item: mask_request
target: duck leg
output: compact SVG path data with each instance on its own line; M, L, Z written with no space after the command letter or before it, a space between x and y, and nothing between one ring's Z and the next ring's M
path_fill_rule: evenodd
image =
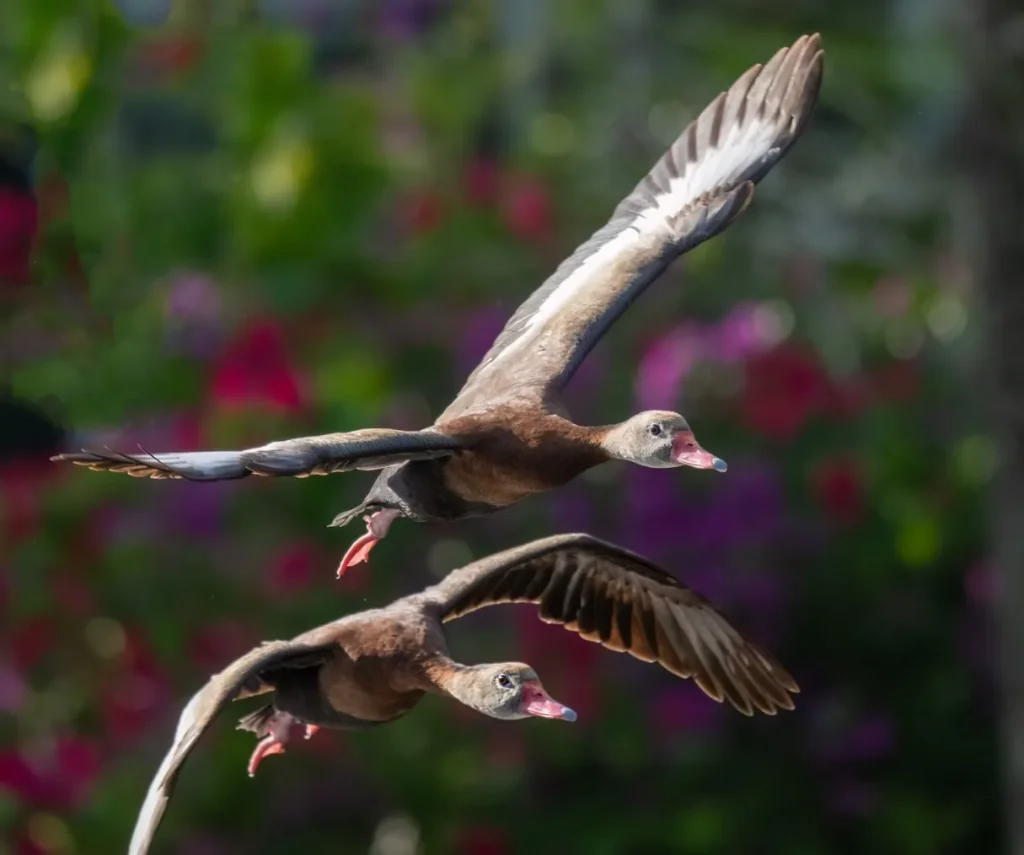
M353 543L343 557L337 571L337 577L340 578L351 567L368 560L369 554L372 549L387 533L392 522L400 516L400 512L392 509L385 509L373 513L363 518L367 524L367 532Z
M267 756L285 753L285 745L289 740L291 726L298 722L288 713L277 711L268 717L263 724L262 735L253 752L248 763L248 774L250 778L254 776L261 761Z

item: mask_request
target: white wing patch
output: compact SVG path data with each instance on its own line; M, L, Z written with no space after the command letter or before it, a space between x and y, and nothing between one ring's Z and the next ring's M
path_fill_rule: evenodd
M621 253L626 251L639 239L639 233L633 224L628 224L619 233L582 262L578 268L557 286L530 319L522 333L495 358L496 363L508 354L515 351L528 341L532 340L535 333L549 320L554 317L580 294L585 291L595 275L600 273L601 267L609 263Z
M651 237L662 231L668 241L674 236L670 223L694 204L711 195L733 189L739 176L745 174L757 163L774 155L772 144L779 134L778 122L758 120L730 127L718 147L710 150L701 161L688 163L683 174L671 179L668 192L656 196L654 204L639 214L614 237L589 257L548 296L528 322L521 335L496 356L495 363L516 352L526 343L533 340L539 330L584 292L601 269L622 253L626 253L643 237Z
M743 125L732 125L718 147L709 150L703 159L687 164L684 173L671 179L669 192L656 197L656 204L640 214L634 224L640 230L646 233L665 227L669 220L678 216L696 201L717 191L732 189L736 185L738 177L748 172L753 165L775 155L772 144L779 135L779 123L760 120Z

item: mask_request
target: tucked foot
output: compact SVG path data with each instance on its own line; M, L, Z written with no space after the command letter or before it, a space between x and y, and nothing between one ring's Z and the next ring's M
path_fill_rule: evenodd
M337 577L341 578L350 567L367 561L372 548L386 535L392 522L400 515L399 511L389 509L376 512L363 518L367 524L367 532L355 541L346 552L337 570Z
M257 744L248 763L248 774L250 778L254 776L261 761L267 756L285 753L285 744L289 740L290 729L295 720L288 713L276 712L266 721L265 734Z

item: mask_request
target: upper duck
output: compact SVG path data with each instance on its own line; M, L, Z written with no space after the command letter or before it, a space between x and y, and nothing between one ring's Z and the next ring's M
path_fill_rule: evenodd
M133 476L207 481L242 478L250 475L303 477L359 469L383 469L362 504L337 516L331 525L341 526L364 513L369 530L349 548L337 572L363 561L397 516L423 521L456 519L501 509L523 498L562 485L591 467L616 458L656 469L684 466L725 471L725 462L701 448L684 417L674 412L643 412L615 426L584 427L570 421L558 397L585 356L619 316L680 255L725 229L751 202L755 186L782 157L802 131L816 101L824 66L819 35L803 36L764 65L754 65L695 119L630 195L618 205L607 224L583 244L518 309L453 401L431 427L418 431L368 429L280 441L247 450L158 454L89 450L56 456L93 469L125 472Z
M360 612L302 634L291 641L266 642L229 665L194 695L180 715L175 737L150 786L131 840L129 855L146 854L183 762L219 710L232 700L265 694L268 702L239 721L238 729L252 731L259 740L247 766L251 776L265 756L283 753L293 725L303 725L308 739L321 727L358 730L396 720L411 710L426 693L448 696L484 714L509 720L537 717L574 721L577 714L548 695L533 668L521 662L464 666L450 658L442 624L481 608L502 603L535 603L542 621L558 624L612 650L627 652L644 661L656 661L677 677L693 677L703 691L718 701L726 699L744 715L794 708L790 694L799 690L792 678L770 654L743 638L705 599L656 566L634 554L582 533L546 538L484 558L451 573L441 583L383 608Z

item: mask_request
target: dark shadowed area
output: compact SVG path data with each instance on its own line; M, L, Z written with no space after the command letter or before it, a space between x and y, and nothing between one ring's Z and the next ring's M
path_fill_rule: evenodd
M984 260L1021 242L969 243L1022 183L1001 186L992 147L962 145L964 134L1024 113L1024 93L1007 90L969 112L964 96L994 84L980 69L996 24L969 46L956 7L920 0L692 4L647 0L79 0L12 0L0 5L0 843L1 855L87 855L121 852L184 701L213 673L253 646L419 589L475 557L558 532L585 531L648 556L713 601L745 635L773 652L802 686L795 711L747 719L665 672L538 621L531 606L492 608L451 625L452 652L465 662L524 660L579 720L501 722L434 697L388 728L294 740L249 780L244 767L255 741L232 724L259 701L243 701L213 727L184 768L153 851L185 855L684 854L691 855L949 855L1005 851L1002 741L1024 739L1024 701L1010 699L1021 728L1003 727L991 610L1000 579L990 555L1018 574L1022 455L1003 486L995 554L989 545L990 488L1007 456L985 413L1020 419L1024 372L1007 322L985 333L978 270L997 320L1020 264ZM644 408L679 410L728 473L612 465L492 516L443 525L403 523L339 582L333 569L363 525L328 529L332 517L362 500L374 474L200 484L141 480L47 463L48 455L85 446L172 451L244 447L287 437L376 426L417 430L441 413L518 304L600 225L692 118L749 66L816 30L826 50L825 86L806 133L758 188L750 208L730 229L677 262L612 329L573 378L566 398L578 423L607 425ZM990 408L987 342L995 342L1001 411ZM971 182L987 186L979 218Z

